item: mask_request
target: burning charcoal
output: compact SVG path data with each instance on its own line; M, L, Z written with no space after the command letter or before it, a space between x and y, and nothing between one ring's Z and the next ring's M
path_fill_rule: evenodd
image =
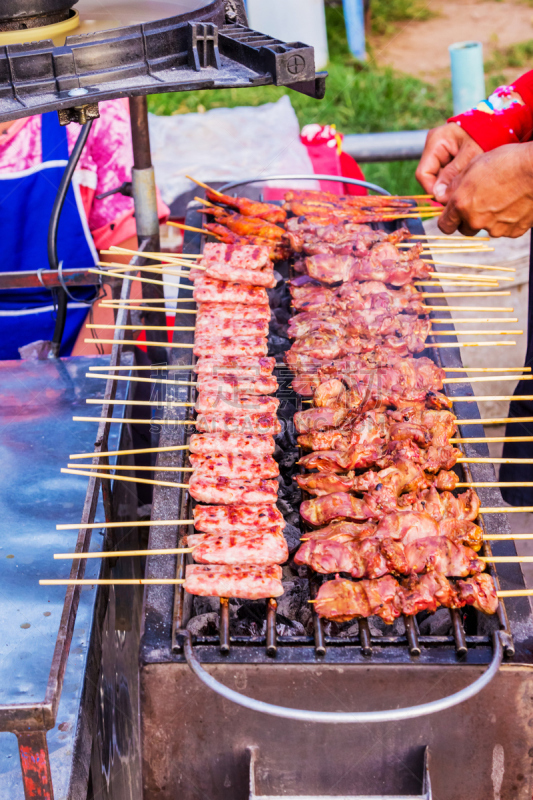
M280 458L276 458L277 461L281 470L292 470L292 469L299 457L299 454L297 450L291 448L284 453Z
M289 551L291 555L298 549L301 544L300 538L301 534L300 530L296 527L290 524L286 524L283 532Z
M276 625L276 631L279 636L305 636L306 632L304 626L299 622L295 620L290 621L278 620L277 618Z
M269 333L267 341L268 343L268 352L269 356L274 356L282 354L288 350L290 346L290 341L285 337L279 336L274 333Z
M284 594L278 600L278 614L292 620L298 619L300 614L301 609L307 602L309 598L309 591L307 581L300 579L295 579L292 581L287 581L284 585Z
M300 616L300 621L304 627L305 630L308 635L312 635L314 631L314 623L313 614L310 607L306 606L301 609Z
M215 636L218 634L220 622L220 617L218 613L210 612L193 617L187 624L187 630L191 632L191 634L198 637Z
M359 625L357 621L353 622L349 622L347 627L343 628L339 633L339 636L349 638L353 638L358 637L359 633Z
M220 604L220 597L213 597L193 596L193 607L195 616L207 614L211 612L219 612Z
M446 636L451 634L452 626L450 611L444 608L440 608L434 613L429 615L420 623L419 628L421 634L423 635Z
M294 513L295 510L292 505L285 500L283 496L278 496L278 499L276 505L283 515L286 520L288 515Z
M378 617L375 616L368 619L370 632L372 637L382 637L386 631L388 626Z

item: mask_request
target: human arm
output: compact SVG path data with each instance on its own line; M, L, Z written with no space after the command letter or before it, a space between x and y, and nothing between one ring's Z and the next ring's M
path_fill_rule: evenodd
M476 108L450 118L447 123L429 132L424 150L416 175L425 190L433 194L441 202L446 202L450 194L449 187L454 178L461 173L476 156L507 144L530 141L533 133L533 71L527 73L510 86L503 86L496 89L488 99L479 104Z
M466 235L473 235L481 229L486 230L491 236L516 238L527 232L533 225L533 142L503 146L475 158L451 183L447 205L438 221L439 227L447 235L457 230Z

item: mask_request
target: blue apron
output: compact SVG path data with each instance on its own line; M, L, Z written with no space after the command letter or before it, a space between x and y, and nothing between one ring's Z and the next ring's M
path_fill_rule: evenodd
M1 253L0 271L7 272L48 269L47 242L48 226L53 205L60 182L69 158L66 129L60 125L55 111L42 115L42 162L39 166L15 173L0 173L0 231ZM52 293L44 288L0 290L0 360L19 358L18 348L37 340L52 340L55 324L55 314ZM61 215L58 232L58 257L64 269L93 267L97 260L97 255L87 223L78 186L70 185ZM69 355L88 312L87 304L69 300L66 322L60 355ZM93 299L96 293L93 287L69 288L70 293L79 301Z

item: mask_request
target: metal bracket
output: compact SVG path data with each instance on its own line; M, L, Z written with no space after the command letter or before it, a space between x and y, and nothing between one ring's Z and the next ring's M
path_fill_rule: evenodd
M86 105L60 109L58 109L59 122L61 126L65 126L72 122L75 122L81 125L86 124L89 120L93 120L100 117L98 102Z
M256 791L256 771L258 762L259 750L258 746L249 746L247 750L249 757L249 800L331 800L331 797L313 795L312 797L303 795L293 796L288 796L258 795ZM432 800L431 784L429 770L429 748L426 747L424 753L423 775L422 782L422 794L417 796L409 795L380 796L372 795L371 797L358 795L342 795L343 800Z
M218 42L218 27L212 23L189 23L188 27L189 47L188 53L189 61L189 66L196 71L210 67L220 70L221 66Z

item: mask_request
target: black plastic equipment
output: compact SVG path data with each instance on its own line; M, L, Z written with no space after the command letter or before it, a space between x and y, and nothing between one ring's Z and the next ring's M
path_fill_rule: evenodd
M60 110L60 119L65 124L73 117L65 113L68 109L94 107L101 101L127 95L141 95L175 91L268 85L283 85L318 98L324 97L326 73L315 74L314 49L300 42L287 43L247 28L241 0L214 0L184 13L146 23L67 37L64 46L58 47L50 40L0 47L0 122L52 110ZM76 8L83 13L83 0ZM55 0L39 0L47 5ZM183 2L175 5L183 11Z

